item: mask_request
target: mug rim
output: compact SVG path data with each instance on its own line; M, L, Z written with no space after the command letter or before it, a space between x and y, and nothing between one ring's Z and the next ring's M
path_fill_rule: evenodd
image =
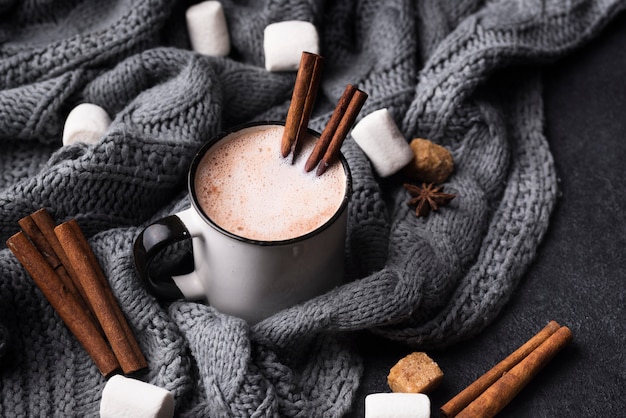
M217 231L235 240L251 244L263 246L276 246L287 245L307 240L312 237L319 234L330 227L342 216L348 205L352 192L352 175L345 156L340 152L338 158L343 167L346 179L344 194L341 203L333 215L321 225L305 234L295 237L282 240L276 240L272 241L251 239L234 233L220 226L205 213L200 206L194 186L198 166L209 149L226 137L234 133L242 130L259 126L271 125L286 126L284 121L265 120L267 121L256 121L239 124L222 131L203 144L195 154L191 163L188 173L188 191L191 198L191 202L195 210L203 220ZM320 133L308 127L307 132L319 139Z

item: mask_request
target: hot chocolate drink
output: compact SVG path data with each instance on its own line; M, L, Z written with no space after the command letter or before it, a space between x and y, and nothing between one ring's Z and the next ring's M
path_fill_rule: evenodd
M313 172L306 172L304 166L317 138L307 133L301 140L302 146L295 161L281 157L280 146L284 127L280 125L261 125L243 129L228 135L212 146L199 163L194 180L194 187L197 201L205 215L221 228L241 237L261 241L282 241L306 235L328 222L338 211L347 193L347 176L341 163L334 164L320 177Z

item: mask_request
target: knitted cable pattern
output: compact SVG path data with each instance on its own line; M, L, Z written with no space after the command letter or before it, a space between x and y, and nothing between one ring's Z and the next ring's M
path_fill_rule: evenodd
M44 206L61 222L75 217L87 236L149 362L145 380L172 391L176 399L176 416L240 416L339 417L349 411L364 368L351 339L351 331L366 330L422 348L449 346L479 332L497 316L529 265L546 230L557 193L555 168L543 130L540 65L566 54L594 37L626 4L617 0L448 2L351 0L339 2L306 0L222 1L229 25L233 52L226 58L203 57L189 50L183 12L192 2L142 0L113 2L38 0L26 2L0 1L0 240L4 241L18 230L17 220ZM145 291L134 269L132 249L134 239L149 222L189 207L185 180L190 161L201 144L223 129L247 121L286 118L295 73L269 73L264 69L263 30L267 24L288 20L305 20L316 24L326 62L318 103L309 126L321 132L347 82L357 84L370 95L360 115L388 107L407 139L424 136L451 149L457 168L445 187L458 195L448 207L426 218L415 218L399 178L379 179L355 142L349 137L342 148L353 174L353 194L350 200L345 284L328 293L277 314L253 326L197 302L160 303ZM0 250L0 416L97 416L104 379L11 253L5 248ZM112 127L98 144L61 146L62 126L69 111L82 101L98 104L112 116Z

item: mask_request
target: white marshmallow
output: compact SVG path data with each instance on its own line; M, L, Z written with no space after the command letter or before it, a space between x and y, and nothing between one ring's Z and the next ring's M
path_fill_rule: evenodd
M89 144L97 143L109 127L111 123L111 119L105 110L98 105L87 103L82 103L74 108L68 115L64 125L62 137L63 145L69 145L76 142L83 142Z
M430 418L430 400L427 395L419 393L378 393L367 395L365 399L365 418Z
M264 31L264 42L265 66L268 71L290 71L298 69L303 50L304 51L319 54L319 38L317 30L312 23L304 21L297 21L293 20L274 23L267 26Z
M217 1L206 1L190 6L186 11L186 20L188 33L193 50L201 54L212 56L227 56L230 52L231 46L228 28L223 8L221 3Z
M175 404L173 396L170 392L157 386L134 379L128 378L121 375L114 375L108 380L102 393L102 397L100 405L100 417L103 418L171 418L174 413L174 408Z
M364 117L352 130L351 135L370 160L377 173L382 177L386 177L395 173L412 161L414 154L407 141L399 129L388 110L385 108L373 112Z

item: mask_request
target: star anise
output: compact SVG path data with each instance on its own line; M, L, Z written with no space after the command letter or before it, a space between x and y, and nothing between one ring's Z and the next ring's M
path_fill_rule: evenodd
M426 216L431 211L437 211L439 207L444 205L451 201L457 195L455 194L443 193L443 186L436 186L432 183L423 183L421 189L419 186L410 184L404 184L404 186L412 197L407 203L410 206L416 205L415 216Z

